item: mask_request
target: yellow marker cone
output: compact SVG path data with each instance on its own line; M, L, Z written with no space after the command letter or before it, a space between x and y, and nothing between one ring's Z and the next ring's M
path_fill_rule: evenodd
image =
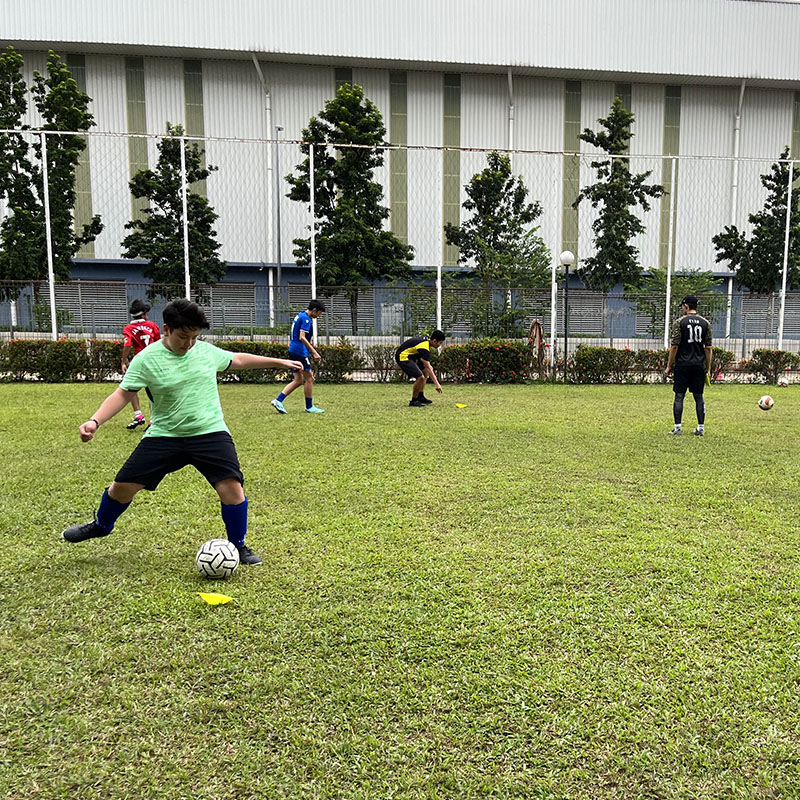
M456 407L460 409L466 407L466 404L460 403L456 403Z
M223 604L230 602L233 598L222 594L198 592L199 596L208 604L213 606Z

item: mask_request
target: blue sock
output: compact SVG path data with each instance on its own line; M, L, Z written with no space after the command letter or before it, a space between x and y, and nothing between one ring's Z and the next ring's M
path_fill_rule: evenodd
M105 489L96 514L96 521L99 527L108 532L112 530L117 520L128 507L131 503L121 503L111 498Z
M306 409L310 409L313 405L313 400L310 396L305 398Z
M221 508L222 518L225 525L228 538L236 547L243 546L247 529L247 517L248 501L246 497L243 503L236 505L227 505L221 502Z
M282 403L286 398L287 395L282 392L278 395L277 400Z

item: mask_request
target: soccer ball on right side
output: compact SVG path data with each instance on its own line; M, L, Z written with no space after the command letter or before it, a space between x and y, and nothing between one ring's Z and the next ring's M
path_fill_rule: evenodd
M197 552L195 563L199 573L205 577L215 579L228 579L239 565L240 561L239 553L234 545L228 539L212 539L204 543Z
M782 376L777 380L777 385L780 387L786 387L789 385L789 381L787 377L786 376Z
M774 401L772 397L768 395L764 395L759 399L758 404L759 408L765 411L769 411L774 406Z

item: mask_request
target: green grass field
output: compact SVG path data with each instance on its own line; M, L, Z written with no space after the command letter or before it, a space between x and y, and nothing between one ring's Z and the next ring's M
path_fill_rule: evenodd
M200 580L192 561L199 543L223 533L215 492L190 468L167 478L157 493L139 495L110 538L71 546L59 541L62 527L86 519L140 434L126 432L127 412L104 426L95 442L81 444L75 430L114 386L1 385L0 461L3 465L0 636L0 796L15 800L103 798L221 800L251 798L800 798L800 470L800 389L775 389L776 406L769 414L756 409L762 387L716 386L708 390L707 436L670 438L672 394L669 387L452 386L428 409L409 409L406 386L319 386L316 399L326 415L305 415L299 395L288 399L289 416L271 410L272 387L223 386L222 399L243 467L251 509L248 542L266 561L221 584ZM196 593L225 591L235 602L212 609ZM695 408L688 398L683 426L691 433Z

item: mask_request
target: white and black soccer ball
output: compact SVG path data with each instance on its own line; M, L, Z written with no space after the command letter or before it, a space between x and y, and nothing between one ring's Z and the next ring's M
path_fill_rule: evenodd
M779 387L786 387L790 384L789 383L788 377L784 376L782 376L778 379L777 383Z
M765 411L769 411L774 406L774 401L772 397L768 395L764 395L759 399L758 404L759 408Z
M239 565L240 559L238 551L234 545L227 539L212 539L204 543L198 550L195 561L199 573L205 577L215 579L228 579Z

